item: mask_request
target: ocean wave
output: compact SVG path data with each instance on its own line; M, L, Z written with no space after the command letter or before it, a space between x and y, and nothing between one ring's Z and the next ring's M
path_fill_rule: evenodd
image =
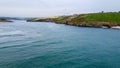
M22 31L12 31L8 32L0 33L0 37L9 36L24 36L26 34Z

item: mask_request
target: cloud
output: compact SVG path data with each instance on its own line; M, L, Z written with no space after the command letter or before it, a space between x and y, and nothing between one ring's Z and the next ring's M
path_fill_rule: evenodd
M106 1L100 0L0 0L0 6L1 12L0 10L0 15L5 16L41 16L39 17L47 16L62 15L67 14L82 13L92 12L105 11L118 11L120 10L119 6L120 8L119 2L120 4L120 1L118 0L104 0Z

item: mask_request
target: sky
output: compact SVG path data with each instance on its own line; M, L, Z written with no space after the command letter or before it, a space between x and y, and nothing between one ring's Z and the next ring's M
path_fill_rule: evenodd
M0 16L4 16L19 17L46 17L51 16L66 15L76 14L87 13L91 13L104 11L109 12L120 11L120 0L0 0Z

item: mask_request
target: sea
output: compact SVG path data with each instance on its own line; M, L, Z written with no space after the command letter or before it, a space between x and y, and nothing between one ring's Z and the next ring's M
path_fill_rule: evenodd
M52 22L27 22L23 20L14 20L14 22L10 23L0 23L0 68L120 68L120 30L110 29L96 28L82 27L78 27L61 24L56 24Z

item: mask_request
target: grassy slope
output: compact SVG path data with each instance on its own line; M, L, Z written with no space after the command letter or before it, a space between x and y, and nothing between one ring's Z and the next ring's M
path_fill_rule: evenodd
M98 13L84 14L79 15L67 16L61 16L57 18L53 19L53 21L60 23L69 24L69 25L84 26L89 26L98 27L105 26L109 27L114 26L120 26L120 13L114 12L109 12L107 13Z
M120 23L120 13L114 12L115 13L112 12L110 13L100 13L88 14L88 15L85 20L85 21L89 22L90 21L99 21L112 22Z

